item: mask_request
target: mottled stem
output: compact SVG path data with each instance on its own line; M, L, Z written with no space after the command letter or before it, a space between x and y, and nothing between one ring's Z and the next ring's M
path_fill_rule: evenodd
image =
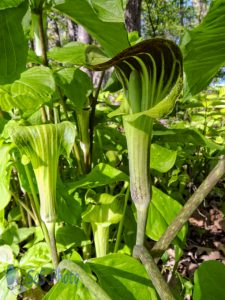
M154 260L150 254L144 246L138 246L136 245L133 250L134 256L139 258L144 266L156 290L159 295L161 300L175 300L175 299L169 287L165 281L156 264Z
M209 174L199 187L195 192L189 199L171 224L167 229L163 235L159 240L153 247L151 252L154 258L159 259L169 246L183 226L188 220L204 199L209 193L225 173L225 157L221 155L219 162Z

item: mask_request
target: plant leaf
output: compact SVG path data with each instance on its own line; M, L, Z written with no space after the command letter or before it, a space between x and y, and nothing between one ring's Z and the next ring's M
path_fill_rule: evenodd
M176 159L177 155L177 151L171 150L168 149L157 144L152 143L150 153L151 153L150 158L150 167L162 173L166 173L167 172L174 166Z
M88 97L91 92L93 88L93 86L89 76L84 72L78 69L70 68L63 68L55 73L56 79L57 80L59 85L62 89L64 93L71 101L76 110L82 110L87 101Z
M55 82L53 77L52 72L49 68L42 66L38 67L33 67L22 73L20 79L15 81L14 83L10 85L0 86L0 104L3 110L8 111L12 108L16 107L20 109L24 112L26 112L26 115L31 114L41 107L42 104L47 102L51 99L51 95L55 92Z
M77 226L73 226L65 225L65 226L58 228L56 232L56 242L61 245L66 249L67 249L72 246L81 246L82 244L87 238L84 232L81 228Z
M225 13L221 13L225 11L225 2L221 0L212 1L211 5L207 14L200 25L190 31L187 31L183 38L181 45L181 48L184 55L184 69L188 85L186 93L190 91L192 95L196 94L206 88L207 86L221 67L225 65L225 51L224 53L225 43L224 35L225 27Z
M147 299L155 300L158 299L157 295L148 277L143 265L135 259L126 255L118 254L111 254L101 258L95 258L88 262L89 266L94 272L97 275L99 283L112 299L124 300Z
M6 275L4 275L0 280L0 299L11 300L16 300L17 298L17 294L13 291L10 290L8 286L7 279Z
M92 169L92 171L81 179L74 183L68 185L70 189L69 188L69 193L71 193L77 189L78 188L82 188L87 189L105 185L110 184L121 181L129 181L129 177L126 174L119 170L109 165L102 163L100 163Z
M62 47L63 48L56 47L51 49L48 53L48 57L58 62L80 66L92 65L102 63L109 59L108 58L102 51L101 49L96 46L92 45L84 44L80 42L71 42Z
M0 196L1 194L0 201L0 210L4 209L8 204L11 198L11 193L9 188L10 186L10 182L12 166L10 162L11 159L10 152L13 146L10 144L4 144L0 141L0 179L1 177L0 184Z
M68 16L77 23L82 25L87 31L91 35L97 40L104 49L109 56L113 56L122 50L128 47L129 45L127 34L124 23L121 16L121 1L113 1L114 5L117 9L112 11L111 3L112 5L112 0L107 0L102 3L98 1L91 2L88 0L55 0L55 8ZM109 9L111 9L110 12L111 18L110 23L108 18L109 14ZM112 18L115 20L112 22Z
M105 22L119 22L123 23L124 21L124 14L120 0L106 0L108 1L102 0L91 0L93 7L99 18L101 20Z
M13 8L18 6L26 0L1 0L0 5L0 10L4 10L9 8Z
M162 235L173 220L182 207L182 205L172 198L153 186L152 189L152 198L149 207L148 217L147 219L146 232L147 236L154 240L159 240ZM182 243L186 237L187 231L187 227L185 224L178 235L178 237Z
M0 6L0 54L0 84L6 84L12 82L19 77L20 73L25 69L28 49L28 44L25 38L22 26L22 20L27 10L27 1L15 0L16 1L11 0L7 1L1 1Z
M80 224L82 209L82 201L79 197L78 193L76 193L73 196L68 194L68 190L66 186L59 180L57 180L57 188L56 186L57 192L57 213L60 218L61 219L67 223L71 225L76 225Z
M225 266L221 263L218 261L206 261L201 264L199 268L195 271L194 278L194 288L193 299L196 300L215 300L222 299L224 298L225 290L224 282L225 274Z
M156 142L156 141L161 143L166 142L170 143L191 144L198 146L203 146L213 150L224 150L224 147L217 144L212 141L201 134L198 130L193 128L177 129L170 129L161 127L160 130L155 130L153 133L153 141Z
M36 244L30 248L28 250L22 257L20 261L20 267L25 269L32 270L31 268L34 268L36 272L37 270L37 269L47 265L51 262L51 258L50 256L48 247L46 243L43 242Z
M44 297L43 300L52 300L59 299L57 300L69 299L73 300L78 299L85 299L96 300L90 294L88 290L81 282L77 282L78 279L75 274L69 273L71 272L65 271L67 272L63 272L62 277L59 282L56 283Z

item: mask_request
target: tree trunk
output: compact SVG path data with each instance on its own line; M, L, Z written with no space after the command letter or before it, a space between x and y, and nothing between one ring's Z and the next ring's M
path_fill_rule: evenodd
M77 31L77 41L87 44L91 44L92 40L90 36L84 28L83 26L79 25L78 24Z
M182 0L180 0L180 22L181 26L184 26L184 1Z
M68 29L69 39L71 42L76 41L77 37L77 26L72 20L68 19L67 23Z
M128 32L137 31L140 35L141 27L141 4L142 0L128 0L125 12L125 21Z

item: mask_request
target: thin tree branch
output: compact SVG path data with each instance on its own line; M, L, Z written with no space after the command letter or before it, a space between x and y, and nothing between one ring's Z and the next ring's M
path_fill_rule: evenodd
M225 173L225 156L220 156L219 161L212 171L209 174L196 191L189 199L174 220L167 229L163 235L159 240L154 246L151 251L151 253L156 260L157 261L166 250L174 239L183 226L188 220L204 199L210 192L217 183L222 177Z

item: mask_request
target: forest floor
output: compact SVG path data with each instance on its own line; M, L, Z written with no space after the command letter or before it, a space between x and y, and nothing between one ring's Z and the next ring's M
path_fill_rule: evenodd
M225 264L225 220L223 212L222 201L211 200L207 203L203 203L195 213L189 218L189 230L183 254L177 266L177 271L184 277L192 281L193 283L194 271L200 266L203 261L216 260ZM169 256L166 266L172 270L175 263L175 252L171 247L167 252ZM170 271L166 275L168 281L172 286L176 287L177 280L172 275ZM185 300L192 299L189 295Z

